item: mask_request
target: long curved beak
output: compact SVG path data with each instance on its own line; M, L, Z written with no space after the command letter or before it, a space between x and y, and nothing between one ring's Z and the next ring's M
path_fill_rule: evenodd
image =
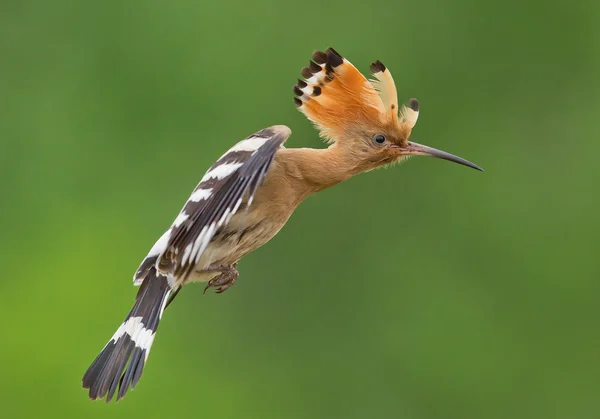
M475 164L455 155L430 147L409 141L406 147L402 147L402 155L415 155L428 156L446 160L460 164L483 172L484 170L480 167Z

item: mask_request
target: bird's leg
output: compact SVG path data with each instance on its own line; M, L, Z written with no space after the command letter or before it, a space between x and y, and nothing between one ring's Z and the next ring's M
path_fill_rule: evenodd
M204 290L204 294L209 288L215 288L215 293L222 293L234 284L239 276L239 272L237 270L237 263L227 266L223 265L211 266L201 270L200 272L221 272L218 276L209 280L207 285Z

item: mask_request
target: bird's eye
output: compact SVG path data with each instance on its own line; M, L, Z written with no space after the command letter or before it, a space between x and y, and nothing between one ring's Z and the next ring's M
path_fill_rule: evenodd
M386 141L386 140L385 136L381 134L378 134L373 137L373 142L378 145L383 145Z

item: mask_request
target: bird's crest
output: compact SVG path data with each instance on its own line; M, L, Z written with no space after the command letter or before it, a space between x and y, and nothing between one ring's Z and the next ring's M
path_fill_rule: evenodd
M294 88L296 106L318 127L323 137L332 142L363 127L379 126L394 129L404 128L410 132L416 123L418 115L418 102L412 98L409 108L403 105L399 110L395 83L388 69L379 60L372 64L370 68L375 80L367 80L351 63L332 48L328 48L325 52L317 51L313 53L309 66L302 68L302 75L305 80L298 80Z

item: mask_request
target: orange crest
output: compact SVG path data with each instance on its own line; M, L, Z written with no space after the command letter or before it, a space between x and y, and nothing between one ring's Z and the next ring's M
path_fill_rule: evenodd
M375 80L368 81L355 67L332 48L328 48L325 52L316 51L312 56L309 66L302 69L302 75L306 81L301 80L294 86L295 102L299 108L318 128L326 139L333 141L365 127L387 127L391 129L405 129L410 132L416 122L418 114L418 102L413 98L409 108L404 106L399 110L395 84L389 71L379 60L372 64L371 69Z

